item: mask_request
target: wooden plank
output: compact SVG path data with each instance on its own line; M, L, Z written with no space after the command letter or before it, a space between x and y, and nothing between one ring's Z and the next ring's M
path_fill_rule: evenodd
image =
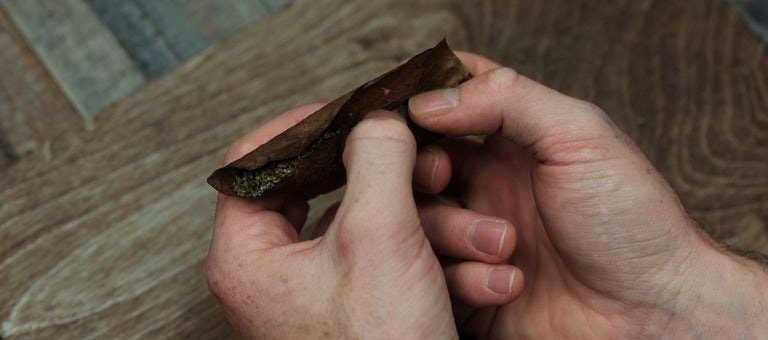
M8 107L4 99L0 97L0 169L5 168L9 166L21 157L34 151L37 146L37 141L30 128L25 115ZM0 46L5 45L4 41L0 41ZM9 90L3 89L2 92L10 92Z
M105 25L111 30L117 40L125 50L128 55L135 62L146 78L153 79L178 66L182 60L171 48L158 27L147 16L142 8L135 1L87 0L87 2Z
M690 214L708 231L735 248L768 252L768 239L754 235L768 235L768 153L768 68L763 45L725 4L719 1L698 2L694 7L683 1L654 1L625 3L608 6L579 1L571 2L560 1L546 4L536 2L516 10L504 10L502 4L485 4L476 8L463 3L457 11L467 13L465 24L468 30L484 28L468 35L462 47L481 52L561 91L596 103L608 112L619 125L630 134L677 191ZM506 16L508 22L515 22L514 26L505 30L496 16Z
M766 43L768 43L768 0L727 0L740 14L754 32Z
M7 176L13 176L4 170L30 157L42 165L59 152L58 143L67 138L75 138L71 133L82 130L82 123L62 93L7 18L4 12L0 9L0 76L0 129L0 174Z
M186 14L199 30L201 34L211 41L218 41L227 38L243 27L264 17L269 13L268 9L258 0L177 0L183 8Z
M109 104L131 92L144 83L143 76L110 33L82 0L65 0L57 1L35 0L1 0L1 4L79 112L85 117L91 117Z
M366 50L356 41L360 33L369 35L381 28L367 19L387 9L386 4L370 5L309 2L303 10L293 9L262 21L219 46L217 52L206 53L98 116L96 130L84 135L82 143L68 145L78 150L78 157L59 158L49 165L51 170L20 183L0 179L0 271L0 318L3 322L2 334L9 338L59 336L87 337L91 330L103 338L137 336L142 330L153 329L162 332L209 334L207 328L222 331L220 314L204 312L217 318L176 324L185 310L210 311L217 309L205 295L201 280L179 279L177 258L183 264L201 260L206 251L215 195L203 180L219 163L227 144L240 134L279 111L310 99L330 99L397 63L398 59L381 49ZM441 39L441 33L409 34L413 28L405 25L397 35L409 37L410 54ZM336 26L327 20L334 9L368 14ZM156 306L157 293L178 297L164 302L156 310L170 310L169 314L147 312L146 306ZM327 33L334 37L332 44L317 39L323 25L329 27ZM273 27L296 27L295 32L273 35ZM74 274L84 268L101 268L98 275ZM188 277L202 278L202 267L191 264L196 272ZM285 68L285 60L307 55L294 61ZM422 10L436 10L434 2ZM185 288L194 293L179 294ZM157 237L165 233L173 237Z
M273 12L278 10L290 4L294 0L261 0L266 7L267 7L270 12Z
M141 8L145 16L153 22L159 34L158 38L164 40L179 59L184 60L191 58L204 50L210 45L211 41L202 36L195 25L185 13L179 3L174 0L133 0L139 8Z
M78 141L62 141L61 148L77 151L64 157L56 157L34 176L0 177L0 334L6 338L139 338L174 337L225 338L231 335L204 288L202 263L210 233L215 195L203 179L218 165L230 141L287 108L306 102L331 99L398 63L400 58L428 47L445 35L456 46L484 53L569 94L595 101L634 137L680 193L685 204L703 226L733 234L732 243L744 248L767 249L765 223L768 218L768 136L768 61L760 44L720 1L706 1L692 10L685 0L630 1L595 4L585 1L561 0L547 3L531 2L376 1L302 0L260 21L106 110L98 117L94 130L81 134ZM20 162L13 170L22 174L35 165Z
M109 29L148 79L153 79L176 67L182 62L202 51L213 43L228 37L243 27L267 14L267 8L257 0L173 0L153 1L131 0L127 1L113 0L85 0Z

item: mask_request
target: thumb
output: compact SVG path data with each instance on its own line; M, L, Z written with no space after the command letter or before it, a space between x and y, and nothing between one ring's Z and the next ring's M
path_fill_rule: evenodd
M326 235L347 241L353 248L386 246L403 247L402 243L415 235L422 235L412 190L412 173L414 168L416 155L416 143L402 116L388 111L377 111L370 113L352 130L347 138L343 157L347 175L347 187L335 219Z
M549 164L567 164L585 160L579 159L580 153L564 153L562 149L582 149L621 143L615 143L619 133L606 114L594 105L565 95L546 87L507 68L500 67L484 72L455 88L436 90L420 94L411 98L409 107L413 121L419 125L433 131L454 135L483 135L497 133L528 149L539 162Z

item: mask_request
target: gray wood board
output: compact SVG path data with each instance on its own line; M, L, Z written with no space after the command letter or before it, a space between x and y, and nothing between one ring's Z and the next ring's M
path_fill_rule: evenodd
M565 0L480 2L380 0L363 1L303 0L254 23L100 113L93 130L74 133L79 139L63 139L51 144L57 151L48 162L23 159L0 177L0 334L7 339L48 338L226 338L231 336L223 316L205 288L203 260L208 247L216 194L205 183L206 176L219 165L230 142L277 114L296 105L335 98L396 65L404 57L429 47L446 35L452 46L485 54L557 90L597 103L631 136L676 189L689 212L706 229L734 248L768 250L768 60L760 42L722 1L665 0L602 2Z
M84 117L90 118L109 104L135 90L144 83L144 77L140 71L126 54L116 39L82 0L62 0L58 1L36 0L1 0L1 4L34 50L56 80L71 102Z

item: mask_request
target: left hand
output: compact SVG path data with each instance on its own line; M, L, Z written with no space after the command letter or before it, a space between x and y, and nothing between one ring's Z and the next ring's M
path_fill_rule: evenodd
M219 195L214 231L207 260L207 279L210 290L218 300L233 327L247 338L276 339L318 337L337 338L431 338L442 339L457 338L456 330L444 276L439 263L421 226L411 186L416 157L415 142L402 117L390 112L380 111L369 114L348 136L343 160L347 171L347 185L342 202L324 234L308 241L298 242L297 231L306 219L307 203L295 197L284 195L265 199L249 200ZM320 105L309 105L286 113L236 142L227 155L228 163L268 140L317 109Z

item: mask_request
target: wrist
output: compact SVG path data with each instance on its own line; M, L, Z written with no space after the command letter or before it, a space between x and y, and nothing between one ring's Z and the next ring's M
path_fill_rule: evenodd
M676 297L660 309L654 324L663 325L657 329L659 336L674 338L755 338L762 334L768 334L768 294L765 288L768 283L768 271L758 263L721 250L703 240L696 254L696 258L679 282Z

